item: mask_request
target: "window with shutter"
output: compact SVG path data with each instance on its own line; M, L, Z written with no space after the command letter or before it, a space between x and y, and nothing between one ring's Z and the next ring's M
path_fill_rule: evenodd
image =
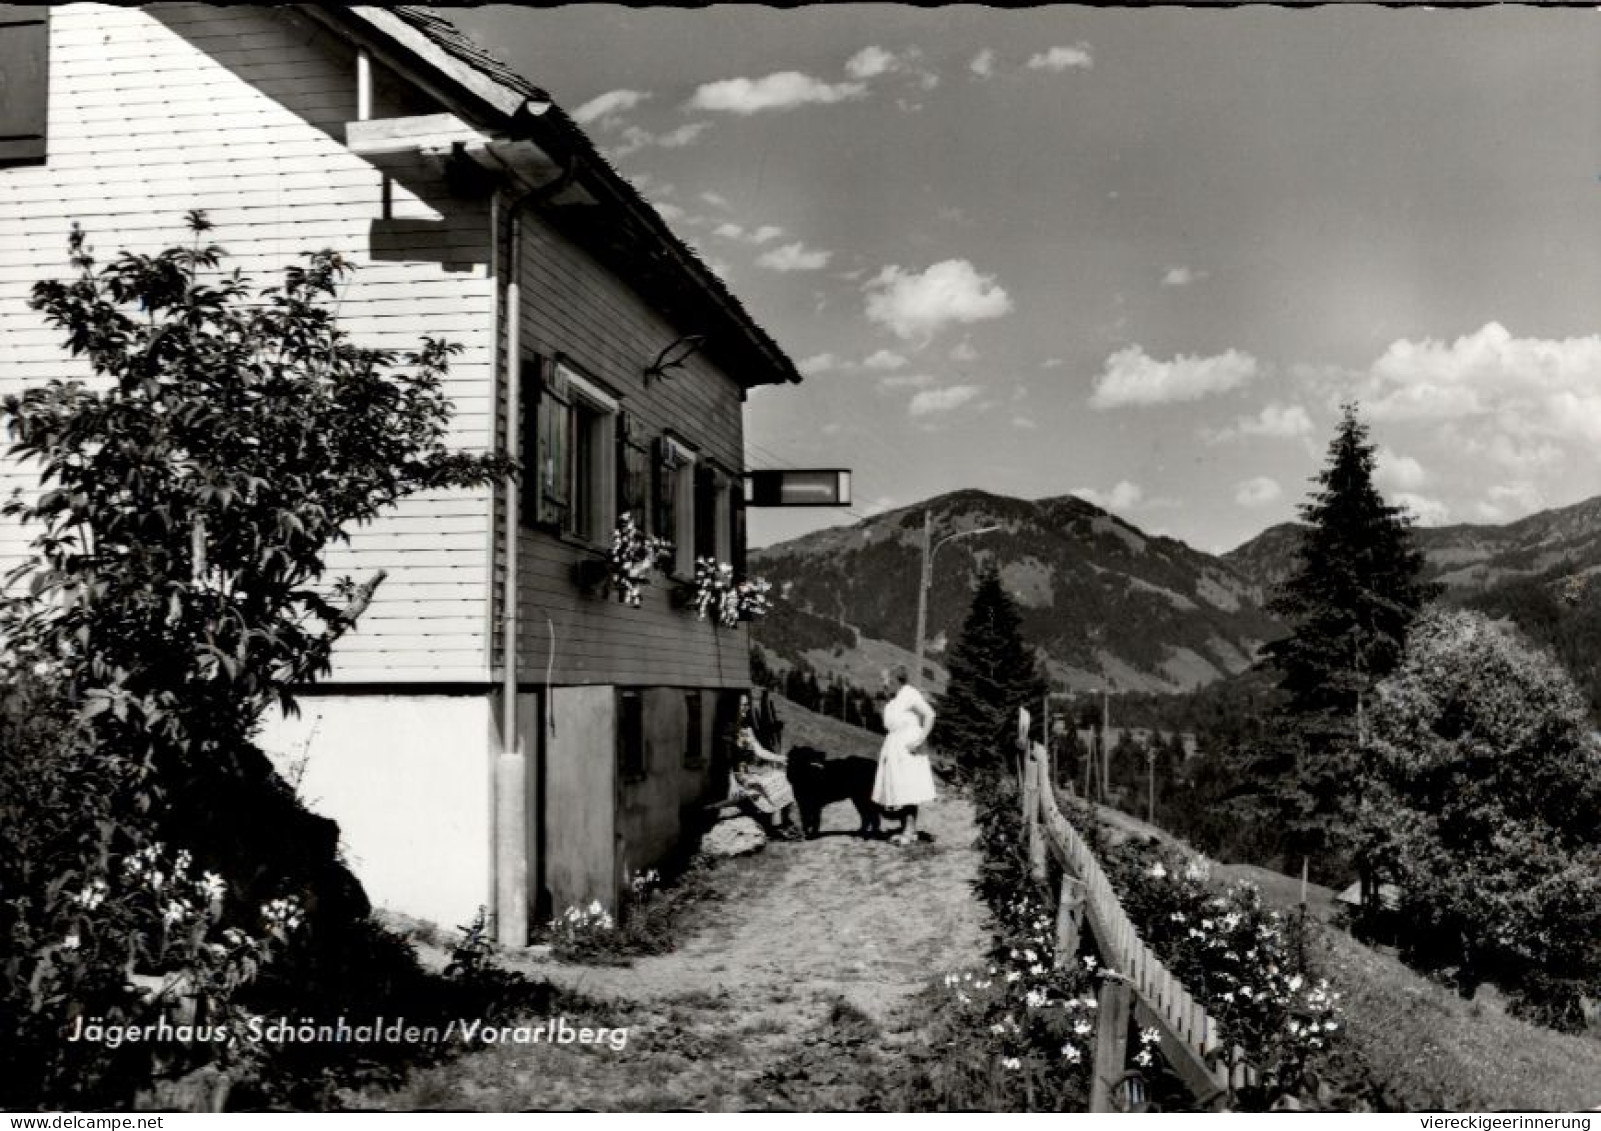
M718 557L717 527L716 473L712 467L702 463L694 469L694 544L696 557L707 557L722 561L727 560Z
M49 71L48 62L49 44L48 5L0 5L0 166L43 162L47 155L47 134Z
M675 548L674 574L687 580L693 577L695 556L697 552L694 474L697 463L696 454L671 436L664 435L657 438L654 468L655 521L654 533L672 542Z

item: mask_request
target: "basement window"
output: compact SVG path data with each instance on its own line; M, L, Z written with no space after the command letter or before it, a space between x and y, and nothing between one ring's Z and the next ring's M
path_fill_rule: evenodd
M626 782L643 780L648 773L648 758L644 732L642 693L636 690L620 691L617 702L617 750L619 779Z

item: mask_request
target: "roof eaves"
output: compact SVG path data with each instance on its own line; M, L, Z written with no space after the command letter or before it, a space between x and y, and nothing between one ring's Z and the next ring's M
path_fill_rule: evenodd
M720 308L769 366L772 377L764 381L736 377L744 387L800 382L802 378L793 361L723 282L675 232L633 185L614 168L586 134L548 95L460 32L452 23L427 7L410 5L388 8L357 4L342 10L444 76L478 102L518 128L553 135L560 148L581 159L582 166L593 173L612 204L637 217L697 287ZM539 104L539 112L528 113L530 103Z

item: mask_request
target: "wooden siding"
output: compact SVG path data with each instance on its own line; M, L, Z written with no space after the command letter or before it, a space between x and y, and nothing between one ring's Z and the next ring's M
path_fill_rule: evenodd
M149 253L185 238L183 215L190 207L207 209L233 264L265 286L307 249L338 248L361 265L339 311L344 324L361 343L406 350L424 334L451 338L467 347L453 362L446 390L456 409L451 441L464 449L484 450L493 442L495 401L490 332L495 284L489 267L488 206L452 201L436 171L419 168L385 174L344 148L343 133L356 105L353 52L346 44L287 9L160 5L139 9L82 4L52 10L48 164L0 171L0 394L85 372L26 303L33 282L67 274L66 238L72 220L80 221L103 262L124 248ZM419 682L482 679L489 673L487 594L492 572L489 492L438 492L407 500L331 556L331 576L365 576L382 567L390 574L358 630L338 648L334 680ZM26 553L27 533L6 519L0 527L0 570L16 564ZM37 484L34 471L0 462L0 495ZM397 84L379 75L374 116L411 111L384 103Z
M738 383L697 355L669 378L644 381L643 371L666 346L694 328L672 326L655 313L631 288L540 218L529 217L522 232L521 352L566 356L587 375L615 392L648 437L670 430L731 473L743 471L742 400ZM749 685L748 634L744 629L717 628L672 605L660 577L645 590L642 608L625 607L612 597L584 595L571 579L574 562L598 553L539 531L520 530L519 626L521 682L544 682L548 667L553 683L730 687ZM497 575L504 561L497 554Z

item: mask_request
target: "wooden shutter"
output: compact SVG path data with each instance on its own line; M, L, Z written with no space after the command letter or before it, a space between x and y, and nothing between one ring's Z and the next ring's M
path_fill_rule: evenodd
M47 155L48 79L48 7L43 5L0 5L0 165L43 162Z
M746 576L748 562L747 557L747 531L746 522L747 516L742 479L736 478L731 482L729 491L730 525L732 560L736 576L742 578Z
M539 376L538 414L536 424L536 460L532 486L533 504L532 519L536 524L562 527L571 507L571 404L562 374L548 358L539 358L534 368Z
M653 531L656 535L677 544L679 537L677 527L676 475L679 464L675 445L667 436L658 436L655 440L655 457L653 461L654 526Z
M653 529L649 507L650 463L649 451L643 442L637 420L629 412L621 411L616 415L616 459L617 513L629 512L642 529Z

